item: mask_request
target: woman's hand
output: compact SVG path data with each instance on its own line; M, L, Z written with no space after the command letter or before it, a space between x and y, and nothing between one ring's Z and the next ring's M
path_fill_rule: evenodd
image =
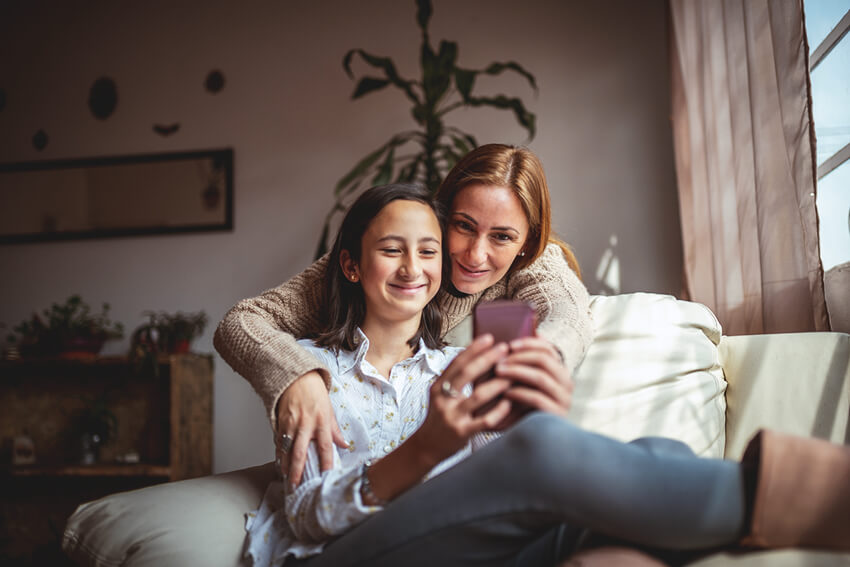
M493 337L489 334L475 339L466 350L457 356L430 388L430 405L424 422L415 435L415 441L428 464L434 466L463 447L475 433L492 429L510 413L511 403L505 399L500 400L489 408L484 408L505 392L511 386L510 381L496 378L487 380L476 386L469 397L465 396L464 389L492 369L494 365L508 354L507 344L493 345Z
M534 409L564 416L568 413L572 399L573 383L569 371L562 362L559 354L553 345L539 337L528 337L510 341L510 354L496 365L496 376L509 380L513 383L504 396L517 404L529 409Z
M333 444L346 449L347 444L338 426L324 381L318 371L310 371L300 377L284 391L277 404L277 430L275 441L281 465L281 474L295 486L300 483L306 461L308 444L316 439L321 471L328 470L333 467ZM281 434L289 435L293 442L288 452L283 451L280 445Z

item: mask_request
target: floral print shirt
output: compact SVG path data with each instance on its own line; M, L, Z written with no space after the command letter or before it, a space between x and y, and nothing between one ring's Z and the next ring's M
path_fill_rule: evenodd
M338 423L349 446L346 450L334 447L334 467L321 474L315 443L310 444L302 483L292 492L287 481L271 482L258 509L247 514L248 541L246 555L258 566L280 566L289 555L302 558L320 553L329 538L341 534L382 508L363 504L360 494L362 465L368 460L375 461L390 453L420 427L427 415L429 387L463 348L428 349L422 340L415 355L392 366L389 378L382 377L365 358L369 348L369 339L358 329L357 350L335 353L308 340L298 341L331 371L332 381L329 394ZM471 450L468 446L431 470L426 479L446 470L467 456Z

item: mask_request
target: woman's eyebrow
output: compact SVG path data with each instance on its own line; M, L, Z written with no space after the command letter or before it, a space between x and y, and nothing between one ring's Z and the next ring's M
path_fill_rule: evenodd
M520 231L513 227L509 226L495 226L488 229L494 231L509 231L520 235ZM460 216L464 218L477 226L478 222L474 218L467 214L462 212L455 212L454 215Z

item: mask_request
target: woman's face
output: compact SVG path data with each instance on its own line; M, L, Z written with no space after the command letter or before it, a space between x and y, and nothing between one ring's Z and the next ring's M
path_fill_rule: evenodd
M455 196L449 218L447 237L452 282L457 290L464 293L473 294L492 286L504 276L524 246L529 232L529 225L520 201L512 189L502 186L475 184L465 187Z
M385 206L371 222L363 236L360 263L346 262L347 251L343 251L342 266L347 274L355 273L362 286L365 296L367 321L374 317L395 321L420 317L422 310L436 294L440 287L442 266L441 229L437 218L429 207L419 202L404 200L396 200Z

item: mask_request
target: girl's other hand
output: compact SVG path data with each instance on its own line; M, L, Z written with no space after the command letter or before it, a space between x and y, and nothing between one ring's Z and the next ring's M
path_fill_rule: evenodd
M333 444L346 449L347 444L338 426L326 387L321 375L318 371L310 371L299 378L285 390L278 401L277 410L277 432L275 436L275 442L281 462L281 475L295 486L300 483L305 465L309 443L315 439L320 463L320 469L324 471L333 468ZM287 435L294 440L289 451L284 453L279 445L282 433Z

